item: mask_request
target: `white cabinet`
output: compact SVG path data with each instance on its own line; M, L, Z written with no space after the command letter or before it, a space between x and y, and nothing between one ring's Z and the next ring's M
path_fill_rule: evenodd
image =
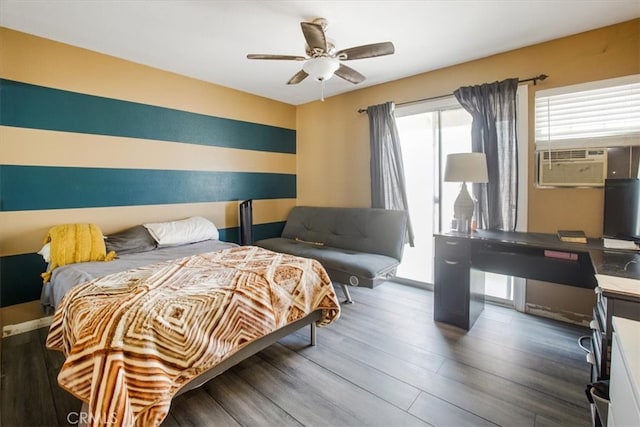
M623 318L613 317L613 338L611 360L610 383L610 399L607 424L608 427L636 427L640 425L640 322Z

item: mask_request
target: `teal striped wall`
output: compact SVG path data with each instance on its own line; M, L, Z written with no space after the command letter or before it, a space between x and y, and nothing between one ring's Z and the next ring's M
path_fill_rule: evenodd
M0 99L0 125L83 133L188 143L204 145L286 153L295 153L296 148L295 131L289 129L209 116L195 113L55 89L3 79L0 79L0 87L2 95Z
M0 257L0 306L4 307L34 300L39 298L42 285L42 279L39 274L46 270L46 264L40 255L33 253L31 254L25 254Z
M288 174L233 172L125 169L0 165L0 190L1 194L0 211L11 211L141 205L205 202L251 199L296 198L296 176Z
M235 201L249 199L296 199L296 173L253 172L249 170L170 170L157 168L87 167L57 165L6 164L0 152L0 212L25 212L71 209L120 207ZM167 143L220 147L257 152L296 154L296 131L290 129L212 116L151 105L73 92L0 78L0 126L61 132L131 138L131 143L141 139ZM40 274L46 267L40 256L33 253L6 254L0 258L0 306L7 306L39 299L42 283ZM283 221L254 225L254 235L256 239L279 235L284 225ZM239 233L237 227L220 227L221 239L238 242Z

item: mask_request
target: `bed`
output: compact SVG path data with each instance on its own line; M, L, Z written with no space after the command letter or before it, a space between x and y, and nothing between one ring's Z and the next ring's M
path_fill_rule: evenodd
M44 285L41 301L44 307L55 312L47 340L47 348L63 351L66 358L58 378L59 385L81 400L88 425L159 425L168 413L172 398L203 384L230 367L303 326L311 325L311 342L315 344L315 326L326 326L339 317L340 309L331 281L321 264L313 260L275 252L253 246L239 246L213 239L205 241L121 255L111 262L82 262L61 266L52 271L50 282Z

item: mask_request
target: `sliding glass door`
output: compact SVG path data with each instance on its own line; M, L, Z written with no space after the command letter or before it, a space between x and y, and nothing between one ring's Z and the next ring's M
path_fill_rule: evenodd
M424 283L433 283L433 264L427 261L433 258L433 234L438 228L437 209L434 209L434 202L437 198L438 181L437 168L437 143L438 135L437 116L432 113L419 114L397 117L397 123L402 147L409 208L414 234L415 247L405 246L402 262L398 269L397 276L404 279Z
M471 117L452 96L450 98L397 108L395 113L402 146L410 214L415 234L415 247L406 246L402 262L396 276L403 280L426 286L433 283L433 233L441 231L449 231L453 217L453 204L460 190L460 183L443 182L444 167L447 154L471 151ZM487 273L485 278L487 299L509 305L518 304L518 299L524 304L524 284L510 277ZM526 222L527 136L525 119L519 132L522 142L520 147L521 155L519 176L521 180L520 191L522 215L519 215L520 230L525 231ZM526 86L523 94L519 93L519 111L526 112Z
M457 183L442 182L444 160L449 153L471 151L471 116L454 101L447 104L441 104L435 109L428 111L417 111L413 108L398 109L396 113L398 129L402 146L409 204L409 208L415 235L415 247L406 247L401 265L398 271L398 277L421 283L433 283L433 233L442 230L448 230L453 216L453 204L461 185Z

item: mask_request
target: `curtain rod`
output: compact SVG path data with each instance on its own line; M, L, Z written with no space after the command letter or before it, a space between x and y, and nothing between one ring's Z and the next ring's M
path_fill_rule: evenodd
M396 104L396 106L400 106L410 104L426 101L433 100L450 97L454 93L447 94L441 95L409 101ZM532 81L535 86L538 81L543 81L549 76L545 74L540 74L540 75L533 77L525 79L519 79L517 83L524 83ZM358 113L367 113L367 108L357 110Z

